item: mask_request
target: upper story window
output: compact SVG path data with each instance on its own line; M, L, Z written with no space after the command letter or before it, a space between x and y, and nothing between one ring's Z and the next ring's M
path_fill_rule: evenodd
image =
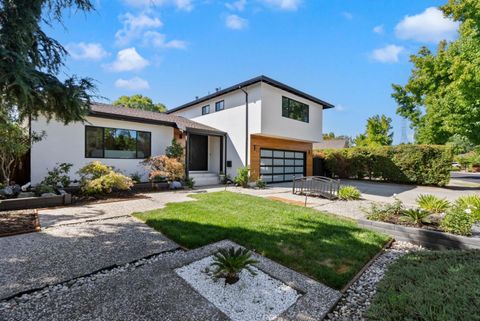
M123 129L86 126L85 129L85 158L104 158L127 159L143 159L151 156L151 133L142 131Z
M203 106L202 109L202 115L209 114L210 112L210 105L205 105L207 106Z
M215 103L215 111L219 111L224 110L224 100L220 101Z
M286 97L282 97L282 116L285 117L309 123L309 107L308 105Z

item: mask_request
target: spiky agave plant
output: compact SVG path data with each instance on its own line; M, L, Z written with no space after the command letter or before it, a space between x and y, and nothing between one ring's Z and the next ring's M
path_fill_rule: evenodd
M236 283L239 279L239 273L244 269L251 273L252 275L256 275L256 272L250 267L254 264L258 263L257 261L251 258L251 253L248 249L231 247L227 249L221 249L214 255L213 259L214 261L210 266L215 267L214 276L220 278L225 278L225 284L232 284Z
M422 209L408 209L404 211L403 211L401 215L400 219L404 221L410 222L418 226L419 226L423 223L431 223L431 221L427 217L431 214L430 213Z
M449 208L450 204L446 199L442 199L433 195L429 194L421 194L417 197L416 201L420 208L421 208L426 211L436 214L444 212Z

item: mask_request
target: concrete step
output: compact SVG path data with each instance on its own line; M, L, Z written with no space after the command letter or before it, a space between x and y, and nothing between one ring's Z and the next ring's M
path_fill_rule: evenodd
M195 186L201 186L216 185L220 183L220 179L218 174L210 172L189 172L189 177L192 178L195 182Z

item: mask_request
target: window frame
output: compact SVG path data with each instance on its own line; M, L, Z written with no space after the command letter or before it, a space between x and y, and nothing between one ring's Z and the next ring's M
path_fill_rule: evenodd
M205 115L210 113L210 104L207 105L203 106L202 105L201 111L202 115Z
M297 100L284 96L282 96L282 117L306 123L309 123L310 115L309 111L310 107L309 105L301 102ZM291 117L290 116L290 112L291 108L289 103L294 102L300 104L304 107L304 109L302 113L304 117L303 119L299 119ZM288 106L285 108L284 104L284 100L288 100Z
M111 127L95 126L89 125L85 125L84 146L84 157L88 159L115 159L130 160L135 159L133 160L145 159L151 156L152 152L152 134L150 131L146 131L131 129ZM135 131L135 158L110 157L106 157L105 154L106 149L105 148L105 129L122 130L131 131ZM87 134L88 128L102 129L102 157L96 157L88 156L87 151ZM139 133L149 134L149 144L150 154L143 157L138 157L138 141Z
M216 102L215 103L215 111L217 112L221 111L225 109L225 100L221 100ZM220 104L221 102L222 104L222 108L218 108L218 107Z

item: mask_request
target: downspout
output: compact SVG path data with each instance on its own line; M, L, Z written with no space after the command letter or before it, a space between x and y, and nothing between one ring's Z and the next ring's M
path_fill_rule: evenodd
M238 88L243 91L245 95L245 102L246 108L245 117L246 121L245 123L246 127L245 142L246 143L245 148L245 165L247 168L249 163L248 158L248 151L249 145L248 147L249 139L249 99L248 92L241 87Z

